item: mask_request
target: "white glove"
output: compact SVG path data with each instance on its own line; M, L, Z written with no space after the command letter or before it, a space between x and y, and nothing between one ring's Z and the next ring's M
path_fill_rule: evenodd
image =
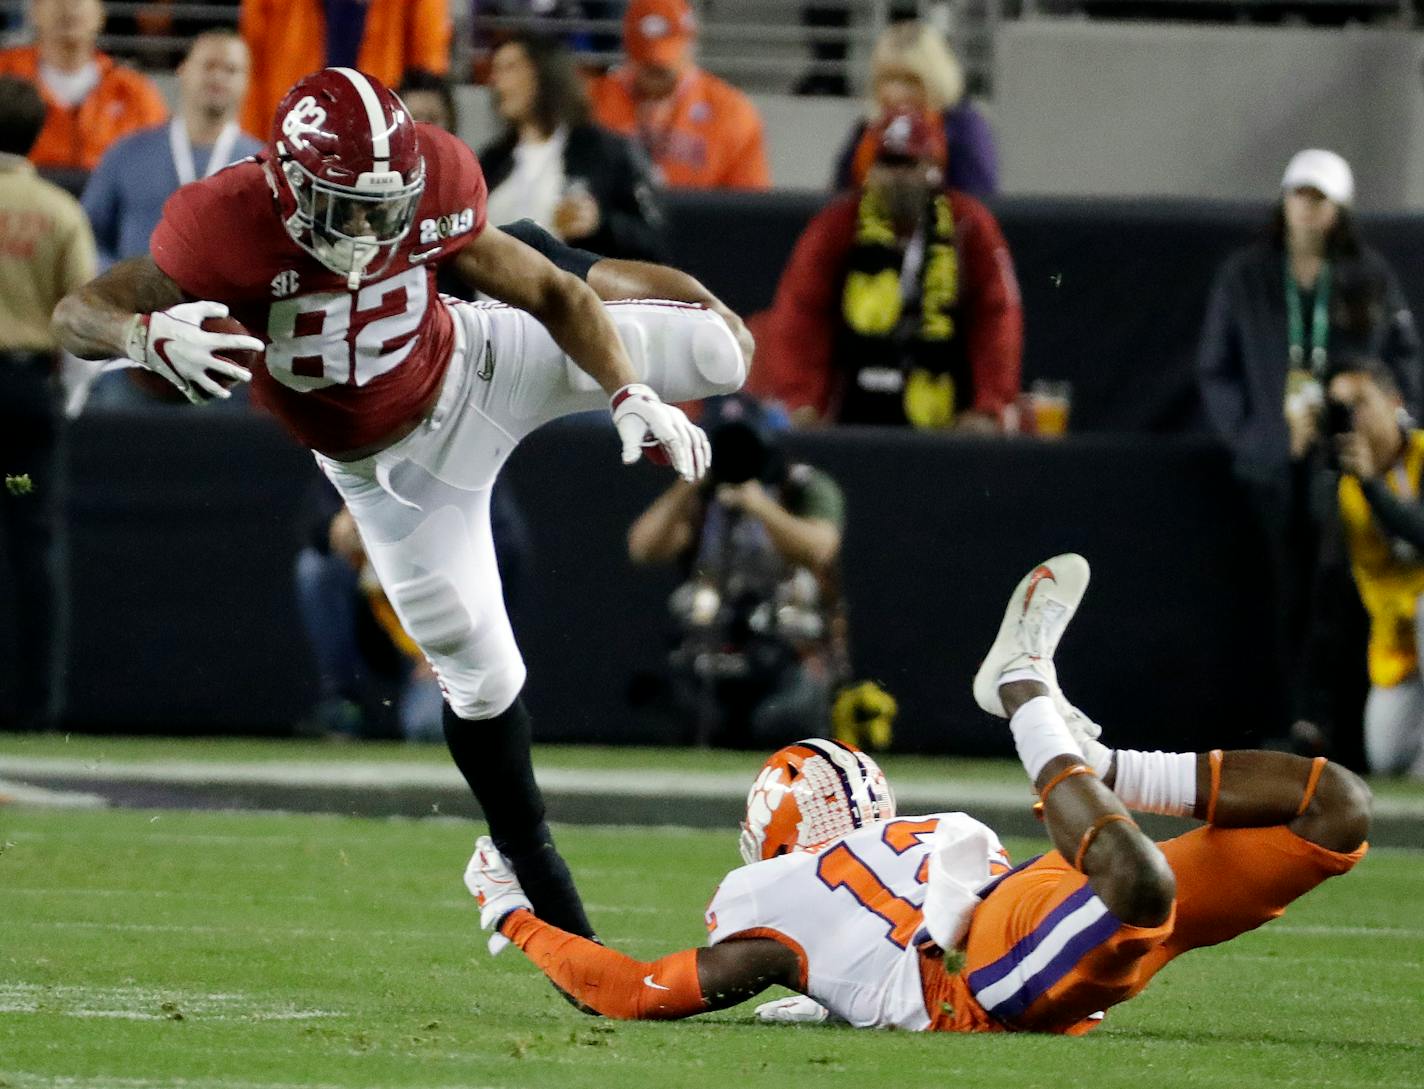
M622 442L622 459L624 464L633 464L646 450L650 461L669 463L679 475L689 482L699 481L711 463L711 448L705 433L689 421L682 411L662 402L656 393L645 384L630 384L617 391L610 400L613 421Z
M805 995L794 995L761 1004L755 1008L755 1016L758 1021L765 1023L784 1023L805 1024L822 1023L830 1018L829 1010Z
M209 376L209 371L237 381L251 381L251 371L214 354L222 350L263 351L263 343L255 337L205 331L200 326L205 319L227 317L228 309L224 304L208 301L195 301L148 314L135 315L126 330L125 351L128 358L169 380L193 403L202 403L213 398L227 399L231 392Z

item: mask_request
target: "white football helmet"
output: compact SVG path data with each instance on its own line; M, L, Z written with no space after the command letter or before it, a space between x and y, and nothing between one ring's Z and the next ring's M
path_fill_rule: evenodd
M748 795L746 819L741 823L740 854L747 865L793 851L813 851L867 824L895 817L895 800L883 772L872 758L855 747L838 741L812 738L800 741L775 752L764 764Z

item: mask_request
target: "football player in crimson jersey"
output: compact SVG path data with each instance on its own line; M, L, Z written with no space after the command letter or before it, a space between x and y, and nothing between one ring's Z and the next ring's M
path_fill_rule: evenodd
M751 791L740 844L746 865L725 877L705 912L710 944L645 963L565 932L538 917L495 845L481 838L464 876L495 951L513 942L566 994L606 1017L672 1020L734 1005L776 984L806 996L764 1004L757 1015L775 1021L840 1019L856 1026L956 1032L1031 1031L1078 1035L1097 1027L1107 1009L1138 994L1163 966L1186 951L1223 942L1279 916L1289 903L1363 858L1370 811L1369 791L1357 777L1336 765L1275 752L1147 753L1105 747L1098 726L1067 702L1059 688L1053 654L1087 587L1088 564L1070 553L1035 567L1014 589L999 633L974 681L975 699L986 712L1007 720L1055 850L1012 869L994 832L961 812L898 818L883 776L868 757L845 745L811 739L781 750L766 763ZM1149 840L1127 810L1197 817L1205 825L1161 844Z
M522 437L554 417L610 405L625 464L646 453L695 481L710 460L706 436L669 403L737 390L746 377L748 340L739 321L692 278L659 266L599 261L583 280L485 221L486 187L477 159L455 136L412 121L397 95L362 72L334 67L302 79L279 105L267 151L176 192L151 239L150 255L122 263L59 304L53 321L63 346L82 358L125 357L166 377L193 401L227 396L226 383L251 380L255 398L312 451L358 523L367 555L404 627L430 661L446 696L446 739L498 842L542 913L576 934L592 933L567 868L553 847L530 763L530 721L520 696L526 674L505 613L490 533L489 492L503 461ZM435 291L436 268L443 264L493 303L467 304ZM231 313L252 336L205 330L203 321ZM251 373L222 356L233 350L261 350L262 362Z

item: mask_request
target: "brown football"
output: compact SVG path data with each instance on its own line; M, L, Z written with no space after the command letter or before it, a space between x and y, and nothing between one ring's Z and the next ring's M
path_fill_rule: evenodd
M148 396L156 400L173 403L187 403L184 395L167 379L147 369L134 367L127 370L128 378ZM238 321L230 317L205 319L202 324L204 331L241 335L250 335L248 330ZM260 362L261 353L249 350L234 350L217 353L220 357L251 370ZM212 378L225 388L230 388L238 382L228 377L214 374Z
M201 327L205 331L218 333L250 336L248 329L236 320L230 317L208 318L204 320ZM217 353L219 357L251 370L260 363L261 353L253 350L229 350ZM214 378L227 388L233 385L235 381L215 374Z

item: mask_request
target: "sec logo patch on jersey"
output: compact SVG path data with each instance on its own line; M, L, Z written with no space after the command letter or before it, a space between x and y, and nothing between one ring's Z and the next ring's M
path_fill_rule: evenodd
M274 298L285 298L296 294L299 289L300 283L299 273L291 269L280 272L271 279L271 290Z

